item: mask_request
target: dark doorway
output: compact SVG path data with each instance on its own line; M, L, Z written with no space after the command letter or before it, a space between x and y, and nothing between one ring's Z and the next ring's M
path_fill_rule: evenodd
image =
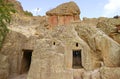
M20 74L27 73L28 72L30 67L32 54L33 50L23 50L23 56L21 64L20 73Z
M83 68L82 65L82 61L81 57L82 59L81 54L81 50L73 50L73 68L75 69L79 68Z

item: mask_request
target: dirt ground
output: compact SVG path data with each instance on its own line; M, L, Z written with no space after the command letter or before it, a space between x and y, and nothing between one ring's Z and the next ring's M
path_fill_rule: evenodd
M27 73L16 76L11 76L7 79L27 79L27 74L25 74Z

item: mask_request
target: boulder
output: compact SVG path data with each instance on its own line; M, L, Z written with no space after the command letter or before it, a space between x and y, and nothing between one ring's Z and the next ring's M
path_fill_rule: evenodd
M119 36L120 38L119 27L118 27L120 24L120 18L117 19L113 18L105 18L107 19L102 20L104 21L98 22L97 27L98 28L101 30L110 37L117 42L120 43L120 39Z
M99 66L102 65L102 61L103 62L105 66L110 67L118 67L120 66L119 62L120 64L120 45L118 43L108 36L103 32L100 30L94 27L91 27L86 24L82 25L79 23L77 23L79 24L75 26L77 26L76 29L77 32L80 38L82 38L89 46L93 52L92 54L93 58L94 61L97 61L93 63L95 64L93 65L97 64L99 64L95 66Z
M100 69L101 77L101 79L119 79L120 77L120 68L114 68L104 67Z

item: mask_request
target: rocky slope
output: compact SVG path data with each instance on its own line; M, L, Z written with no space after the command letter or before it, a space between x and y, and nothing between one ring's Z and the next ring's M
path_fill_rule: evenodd
M120 18L114 19L116 18L108 18L110 19L106 19L102 21L97 24L97 28L99 28L105 33L113 39L119 43L120 43L120 35L119 28L120 22Z
M1 50L0 51L0 79L7 79L11 77L16 76L13 79L21 78L26 77L26 72L24 72L24 69L26 69L26 65L24 65L28 62L31 62L30 66L29 64L29 69L27 72L27 79L119 79L120 75L120 51L119 32L116 33L116 32L117 27L115 26L120 24L119 17L118 19L110 18L102 18L104 17L91 19L89 18L84 18L83 21L77 20L79 21L73 21L66 25L61 25L55 26L51 28L48 28L49 24L48 17L46 16L39 17L31 16L27 16L19 14L14 14L14 18L11 23L8 27L10 31L9 32L3 44L3 46ZM63 3L64 6L57 7L50 12L47 13L48 15L52 13L53 17L54 15L56 16L53 11L56 11L57 13L56 9L60 9L59 14L64 17L63 13L61 13L61 9L68 9L67 13L69 14L74 13L74 9L70 6L74 6L74 2ZM77 51L80 50L80 57L81 59L79 60L81 67L79 67L75 69L73 66L74 61L73 60L74 56L73 55L73 51ZM28 59L25 60L24 55L26 51L32 51L31 61ZM79 9L75 4L75 11L79 11L77 12L80 13ZM18 77L16 77L18 75L22 75ZM62 20L64 19L59 19ZM110 35L112 34L113 36Z

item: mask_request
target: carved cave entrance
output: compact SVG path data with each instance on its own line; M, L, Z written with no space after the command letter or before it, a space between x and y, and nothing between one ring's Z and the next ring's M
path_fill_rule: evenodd
M20 74L27 73L28 72L30 67L32 54L33 50L23 50L23 57L21 63Z
M73 50L73 62L72 66L74 69L83 68L82 63L82 56L81 58L82 54L81 56L81 50Z

